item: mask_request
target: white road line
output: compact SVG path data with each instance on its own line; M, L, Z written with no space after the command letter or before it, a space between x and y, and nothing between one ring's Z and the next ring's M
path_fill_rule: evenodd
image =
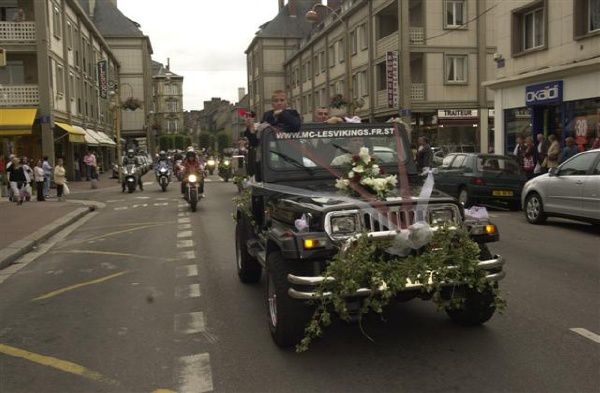
M177 228L179 229L177 230L184 230L191 229L191 224L189 223L185 223L187 224L179 224Z
M598 335L584 328L571 328L570 330L574 332L599 344L600 344L600 335Z
M188 223L192 222L190 221L190 217L180 217L182 218L178 218L177 223L179 224Z
M168 198L155 198L155 200L160 201L167 201L170 199Z
M192 250L190 251L180 251L178 255L178 259L194 259L196 258L195 253L196 252Z
M192 237L192 231L190 230L191 231L186 231L178 232L177 234L177 238L188 238Z
M193 313L177 314L175 316L174 323L174 327L175 333L182 334L193 334L203 332L205 331L205 320L203 312L191 312Z
M194 247L194 243L193 240L178 240L177 243L177 248L189 248Z
M124 199L118 199L116 200L107 200L106 203L111 203L122 202L126 200Z
M134 208L142 207L146 207L149 205L145 203L143 204L135 204L131 207Z
M177 266L175 270L176 278L194 277L198 275L198 269L197 265L194 264L190 265Z
M129 208L125 206L126 207L115 207L114 210L117 211L127 210Z
M175 298L180 299L184 299L197 298L201 296L200 285L198 284L190 284L192 285L179 286L175 288Z
M178 215L178 217L185 217L189 216L189 212L179 212Z
M152 205L157 206L168 206L168 203L155 203Z
M144 186L149 185L147 186L152 185L155 183L153 182L143 182L143 185L146 185Z
M144 196L138 196L140 197L136 197L136 199L145 199L143 200L147 199L150 199L150 197ZM145 182L144 185L146 184Z
M213 391L212 373L210 363L210 358L208 353L180 357L177 361L175 366L177 391L181 393L201 393Z

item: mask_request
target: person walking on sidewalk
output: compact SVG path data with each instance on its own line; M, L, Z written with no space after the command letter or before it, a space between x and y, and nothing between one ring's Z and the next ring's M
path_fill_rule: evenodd
M85 156L84 157L84 161L86 172L86 181L90 181L93 176L93 169L95 168L96 164L96 158L94 154L90 151L88 150Z
M73 179L76 181L81 181L80 159L78 154L77 153L74 155L74 159L73 164L75 178Z
M33 170L34 174L34 178L36 185L37 197L37 201L45 201L44 188L45 179L45 175L43 167L43 162L39 159L36 165Z
M50 164L48 160L48 156L44 156L43 159L42 166L44 173L43 195L45 199L49 197L49 193L51 177L53 168Z
M0 197L4 197L5 196L6 186L5 186L7 182L6 179L6 167L5 156L2 154L0 154Z
M63 166L63 162L62 158L59 158L54 169L54 179L57 189L57 197L59 201L64 201L63 193L65 184L67 183L66 176L66 172Z
M11 189L13 190L14 199L20 206L23 202L25 189L27 180L25 172L22 165L17 157L13 157L11 164L7 171Z

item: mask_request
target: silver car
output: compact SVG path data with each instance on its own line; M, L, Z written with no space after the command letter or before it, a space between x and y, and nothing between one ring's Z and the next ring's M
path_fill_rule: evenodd
M580 153L561 164L558 168L554 168L548 173L529 180L524 186L521 197L526 219L533 224L541 224L550 216L569 218L596 224L600 223L600 148Z

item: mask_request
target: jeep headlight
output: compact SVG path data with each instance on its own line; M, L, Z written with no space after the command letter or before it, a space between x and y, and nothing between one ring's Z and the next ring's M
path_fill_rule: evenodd
M354 235L360 231L359 215L354 210L349 212L336 212L327 214L325 229L328 235L333 239L339 240L346 239Z
M451 225L456 224L456 217L454 209L450 207L446 207L442 208L435 208L429 210L429 222L431 226Z

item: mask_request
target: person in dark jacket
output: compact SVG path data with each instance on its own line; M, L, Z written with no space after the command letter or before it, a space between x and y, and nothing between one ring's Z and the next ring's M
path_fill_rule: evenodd
M564 162L579 153L578 152L577 146L573 137L567 137L565 140L566 145L563 149L560 155L559 160L559 164Z
M428 138L424 136L420 136L418 140L419 147L416 154L416 162L418 171L421 172L424 170L429 170L432 166L433 157L433 153L429 144Z

